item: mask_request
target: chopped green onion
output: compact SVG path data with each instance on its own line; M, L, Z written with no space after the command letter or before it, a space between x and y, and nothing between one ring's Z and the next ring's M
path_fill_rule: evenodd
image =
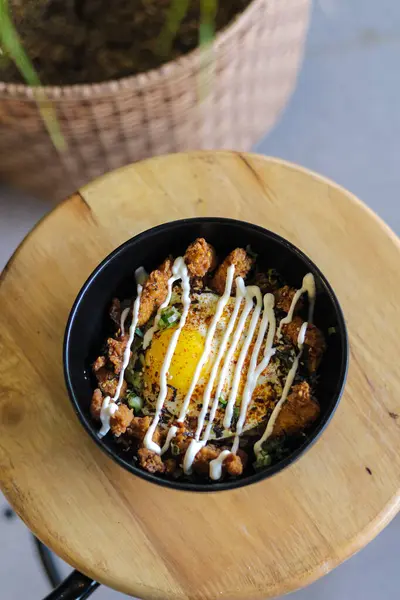
M172 456L178 456L180 454L180 450L179 446L172 442L170 446Z
M129 407L133 409L136 415L139 411L140 413L143 407L143 400L138 396L133 393L135 392L128 392L127 397Z
M135 330L135 334L139 337L143 338L144 336L143 332L141 331L139 327L138 326Z
M170 304L171 305L182 303L182 299L180 294L174 290L173 290L171 295Z
M336 331L336 327L329 327L328 330L328 334L331 335L335 334L337 330Z
M221 396L219 398L219 405L222 407L226 407L228 402L228 401Z
M131 365L128 366L125 372L125 378L128 383L133 387L136 393L140 393L143 389L143 373L140 371L135 371Z
M175 322L179 320L182 314L177 310L175 306L165 308L160 315L160 319L157 326L161 329L166 329L172 326Z
M258 469L266 467L271 465L272 459L271 455L268 454L262 451L257 455L256 461L253 465L255 469Z

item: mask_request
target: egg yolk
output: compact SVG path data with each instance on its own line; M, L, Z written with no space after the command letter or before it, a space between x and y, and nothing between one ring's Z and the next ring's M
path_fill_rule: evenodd
M178 339L168 372L167 383L175 388L185 395L188 391L198 363L204 350L205 343L205 339L198 331L189 329L183 329ZM154 335L151 345L145 355L146 375L147 383L159 385L160 378L160 374L172 336L176 328L172 328L158 333Z

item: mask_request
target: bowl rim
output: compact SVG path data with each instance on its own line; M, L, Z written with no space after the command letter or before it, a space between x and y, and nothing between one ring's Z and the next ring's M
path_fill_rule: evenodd
M251 485L266 479L284 470L295 462L309 450L320 437L332 418L342 397L347 378L349 358L349 344L346 324L342 309L335 293L328 280L319 268L303 251L280 235L261 226L241 220L222 217L195 217L170 221L145 230L125 241L104 258L88 277L78 293L70 311L65 330L63 346L63 365L66 388L75 413L85 430L101 449L119 465L127 471L147 481L171 489L192 492L214 492L231 490ZM340 374L337 384L337 389L331 400L332 405L328 412L319 420L317 426L302 444L288 456L271 466L247 476L215 483L206 483L202 484L180 481L175 481L152 474L128 462L99 438L91 421L85 417L73 388L72 378L69 365L69 356L71 347L70 338L76 316L80 308L81 303L88 289L105 268L122 254L133 244L137 244L143 239L156 235L161 231L184 225L189 224L202 224L207 223L220 224L227 223L239 225L262 234L282 245L302 260L314 275L318 276L330 298L336 314L343 350L341 357Z

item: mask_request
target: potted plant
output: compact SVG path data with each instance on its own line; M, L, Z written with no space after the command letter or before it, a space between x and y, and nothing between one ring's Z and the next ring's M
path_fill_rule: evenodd
M158 154L196 148L234 148L246 151L274 124L294 85L307 29L310 0L112 0L0 0L0 87L0 178L27 187L32 191L58 199L106 171L134 161ZM7 15L22 48L33 78L29 79L10 49L5 16ZM60 144L55 143L48 122L58 129Z

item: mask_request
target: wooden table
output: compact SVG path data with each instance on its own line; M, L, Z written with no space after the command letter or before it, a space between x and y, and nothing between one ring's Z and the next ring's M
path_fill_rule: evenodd
M0 479L6 497L31 530L63 559L95 579L121 591L147 599L255 599L276 596L312 582L368 543L398 513L400 502L400 475L399 286L400 242L388 227L350 193L324 178L280 160L228 152L203 152L162 157L130 166L95 181L56 208L27 237L3 273L0 294ZM197 495L164 489L130 475L105 456L83 430L73 412L64 387L61 356L63 333L70 307L82 283L101 259L131 236L154 225L179 218L198 216L227 216L261 224L286 237L310 255L327 276L339 296L348 324L351 348L350 370L345 394L331 424L311 450L293 466L273 478L252 487L217 494Z

